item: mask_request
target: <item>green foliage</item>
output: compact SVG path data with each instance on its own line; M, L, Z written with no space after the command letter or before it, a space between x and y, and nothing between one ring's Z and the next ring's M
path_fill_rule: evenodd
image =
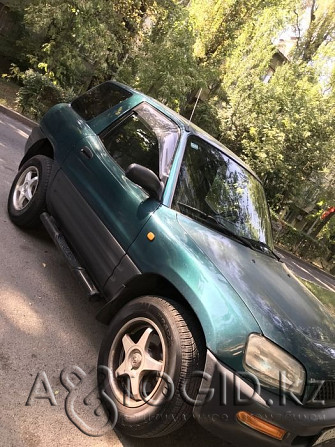
M109 63L114 63L116 55L122 44L109 29L114 28L119 32L119 24L115 24L114 18L110 8L103 7L105 2L91 2L65 3L58 0L52 0L48 2L34 2L25 8L25 23L27 32L33 37L28 46L30 63L37 70L42 64L52 73L57 81L63 85L70 85L78 89L89 83L92 75L95 70L98 77L106 71Z
M220 112L217 107L217 101L215 98L214 100L210 99L207 103L199 102L196 108L192 121L197 125L208 132L211 135L220 140L221 138L221 129L223 125ZM184 115L189 117L192 111L194 104L190 104L187 108L184 108Z
M24 23L26 34L23 44L26 48L26 53L32 67L37 70L40 64L44 64L62 86L69 85L79 92L106 79L115 76L127 58L130 50L139 45L147 19L152 15L167 11L174 7L174 1L162 0L157 3L151 0L134 1L124 0L117 2L107 2L103 0L79 0L71 2L63 2L59 0L51 0L46 3L42 0L35 0L31 2L23 2L22 9L24 13Z
M17 101L23 113L33 119L38 120L43 116L50 107L58 103L64 102L68 102L73 98L74 94L72 90L65 90L58 85L53 83L51 79L47 76L39 73L30 69L24 73L20 74L22 85L18 92L18 97Z
M332 249L335 256L335 218L334 215L322 229L318 235L321 238L329 244L333 245Z
M154 97L178 111L185 107L187 100L187 95L196 88L206 85L206 70L199 68L193 49L195 43L194 32L186 10L181 6L176 4L171 10L162 10L158 18L151 18L151 25L147 32L142 37L141 43L129 58L125 67L119 71L118 78L125 82L133 85L142 91Z
M265 0L261 1L253 0L229 0L225 1L215 0L192 0L189 7L192 20L197 31L197 37L196 52L202 62L209 63L215 63L220 65L236 46L236 41L244 32L245 28L255 23L255 19L262 15L264 10L275 8L284 8L288 2L284 0Z
M252 89L247 88L245 83L240 87L230 89L230 107L227 111L226 119L229 128L227 142L246 159L248 160L264 181L268 196L273 206L282 204L284 200L296 194L298 189L313 173L321 170L331 155L335 120L334 109L330 108L329 100L323 95L309 66L292 62L277 69L276 73L268 84L255 80Z
M324 259L330 252L326 244L319 240L315 239L303 232L298 230L294 227L281 219L274 213L272 213L271 217L274 224L274 240L276 244L301 257L312 262L320 259Z
M335 126L334 99L329 95L325 95L320 79L320 63L308 64L300 59L284 60L284 64L278 67L269 82L264 82L264 77L277 51L272 42L293 18L290 6L282 2L274 2L244 23L243 29L226 55L221 72L221 94L217 94L209 102L211 107L215 106L220 123L219 130L220 140L247 161L262 178L270 204L275 208L279 208L292 199L301 189L309 178L317 176L325 167L334 150L334 130ZM328 61L333 53L328 45Z
M308 28L304 34L300 28L299 30L301 35L299 37L298 44L296 49L297 57L302 59L303 61L308 62L312 61L320 50L323 47L327 45L335 39L335 3L331 0L312 0L308 11L309 15L309 24ZM305 16L308 14L306 10L299 11L301 16L305 11Z

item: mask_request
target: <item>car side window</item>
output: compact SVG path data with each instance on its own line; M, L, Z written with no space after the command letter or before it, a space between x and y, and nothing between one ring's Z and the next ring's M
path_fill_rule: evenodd
M159 147L158 140L155 134L138 114L135 112L118 126L105 134L101 135L101 139L107 151L111 156L119 165L122 169L126 170L129 165L133 163L137 163L150 169L159 177Z
M88 121L94 118L123 101L129 98L132 94L121 87L108 81L92 89L75 99L71 104L72 107L84 120Z
M144 102L134 108L133 113L119 124L104 131L99 135L107 151L120 166L125 170L131 163L137 163L150 169L165 183L169 175L174 154L179 140L180 130L176 123L148 103Z

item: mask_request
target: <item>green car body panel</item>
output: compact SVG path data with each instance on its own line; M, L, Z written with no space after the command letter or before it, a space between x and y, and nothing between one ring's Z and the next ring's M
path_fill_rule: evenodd
M306 369L308 379L335 380L334 362L335 358L334 321L323 304L290 272L284 264L259 253L252 251L247 247L168 208L161 206L152 216L129 251L129 255L143 273L156 273L164 277L177 287L195 311L203 328L208 348L221 360L237 371L243 371L243 356L246 338L252 332L261 333L297 358ZM156 236L153 242L149 242L145 235L152 231Z
M223 360L233 368L239 371L243 370L242 361L244 348L247 337L251 332L261 332L257 323L246 306L226 279L217 268L207 257L202 250L179 224L177 218L177 213L169 208L161 206L150 219L130 249L129 254L131 258L143 273L154 273L163 277L173 284L186 299L196 314L202 326L208 348L219 358ZM155 238L151 243L147 238L147 232L154 232Z

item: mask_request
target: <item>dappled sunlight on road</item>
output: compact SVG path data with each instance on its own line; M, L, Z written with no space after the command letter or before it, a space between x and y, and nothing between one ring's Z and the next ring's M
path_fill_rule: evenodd
M35 335L41 335L44 328L43 320L33 308L31 303L28 301L28 297L12 287L8 285L0 285L0 291L1 301L0 308L1 312L6 316L9 321L19 329L28 334Z

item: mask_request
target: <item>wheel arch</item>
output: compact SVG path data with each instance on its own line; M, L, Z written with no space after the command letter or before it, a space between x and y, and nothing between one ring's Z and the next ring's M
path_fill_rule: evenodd
M37 142L32 146L29 149L24 156L20 163L19 168L20 169L24 163L33 157L37 155L43 155L48 157L49 158L54 159L54 151L53 147L48 139L44 139Z
M27 141L26 146L26 151L24 156L20 163L19 170L25 162L31 158L37 155L43 155L49 158L54 159L54 148L50 141L39 127L35 127Z
M156 295L162 297L170 298L177 302L187 309L191 313L201 330L204 341L205 339L205 334L200 320L192 307L183 295L169 280L158 274L154 273L146 273L137 275L127 282L111 300L100 310L96 316L97 320L107 325L118 311L126 304L131 301L140 296L149 295Z
M97 320L107 325L120 309L129 301L143 295L156 295L171 298L189 310L201 332L206 345L218 358L237 370L243 370L243 355L245 343L249 334L253 332L261 334L261 329L251 312L228 282L222 280L218 282L208 279L204 287L199 288L200 274L198 270L196 280L191 286L180 273L167 278L158 272L138 274L125 283L107 304L97 314Z

